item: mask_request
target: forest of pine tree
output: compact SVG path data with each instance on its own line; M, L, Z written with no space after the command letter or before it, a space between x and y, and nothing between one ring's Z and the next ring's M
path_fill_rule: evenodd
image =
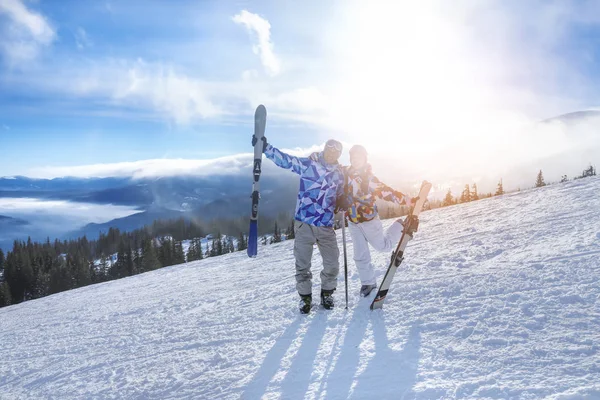
M185 262L200 260L208 256L214 256L247 249L247 238L240 229L237 249L231 236L223 236L219 233L213 237L212 248L203 249L199 238L208 235L208 229L214 228L214 222L206 227L181 219L176 220L157 220L152 225L126 233L112 227L105 233L101 233L97 240L89 240L85 236L78 239L51 242L49 238L43 243L33 242L30 238L26 241L15 241L12 250L5 253L0 249L0 307L13 304L88 285L134 275ZM190 245L186 255L183 246L183 240L190 240ZM238 224L238 220L230 224L223 224L229 231ZM289 220L289 216L284 216L285 220ZM245 218L244 225L248 223Z

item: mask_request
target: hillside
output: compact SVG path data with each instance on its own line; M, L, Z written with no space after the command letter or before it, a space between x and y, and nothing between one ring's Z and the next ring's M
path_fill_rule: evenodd
M398 399L476 398L481 399L600 399L600 179L589 178L425 212L416 239L410 243L383 310L370 312L368 300L357 298L360 285L352 259L352 244L349 240L350 307L344 311L343 277L340 273L335 311L319 310L307 316L298 315L294 280L293 241L261 247L257 259L249 259L241 252L171 267L120 280L87 287L0 309L0 399L44 398L264 399ZM379 275L390 255L373 253ZM312 291L317 295L320 258L315 251L313 272L317 283Z

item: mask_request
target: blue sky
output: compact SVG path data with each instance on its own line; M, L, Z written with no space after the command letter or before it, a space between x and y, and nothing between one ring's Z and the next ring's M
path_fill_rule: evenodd
M269 110L267 136L273 144L285 148L310 148L332 137L366 145L380 169L391 170L405 146L415 150L401 157L412 165L424 161L428 168L402 169L408 180L426 175L437 180L483 179L482 166L495 165L487 173L494 179L504 171L534 157L543 159L554 155L564 144L567 133L550 134L530 128L536 121L564 113L599 107L600 4L593 1L556 2L478 1L361 2L357 1L307 2L226 1L98 1L0 0L0 176L33 173L58 167L127 162L151 159L210 159L248 152L254 107L263 102ZM501 146L531 145L542 135L557 138L538 153L493 159Z

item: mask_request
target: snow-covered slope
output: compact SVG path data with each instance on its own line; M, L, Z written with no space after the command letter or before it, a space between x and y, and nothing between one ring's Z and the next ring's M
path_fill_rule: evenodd
M356 297L360 283L350 256L350 308L343 310L343 273L336 296L338 307L332 312L321 310L307 316L297 314L292 241L259 248L259 258L249 260L243 252L172 267L117 281L96 285L0 309L0 399L36 398L267 399L393 399L484 398L499 399L599 399L600 389L600 179L590 178L424 213L418 237L408 246L405 260L382 311L370 312L369 301ZM380 275L390 254L374 254ZM313 270L317 282L321 262L316 251Z

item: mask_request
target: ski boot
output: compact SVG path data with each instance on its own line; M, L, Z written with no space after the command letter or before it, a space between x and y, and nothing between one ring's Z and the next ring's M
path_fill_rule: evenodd
M371 285L362 285L360 291L360 296L363 297L367 297L371 293L373 289L376 289L377 285L375 284Z
M330 310L334 308L334 303L333 294L334 290L322 290L321 293L321 304L325 309Z
M312 306L312 295L300 295L301 300L300 298L299 309L301 314L309 314Z

